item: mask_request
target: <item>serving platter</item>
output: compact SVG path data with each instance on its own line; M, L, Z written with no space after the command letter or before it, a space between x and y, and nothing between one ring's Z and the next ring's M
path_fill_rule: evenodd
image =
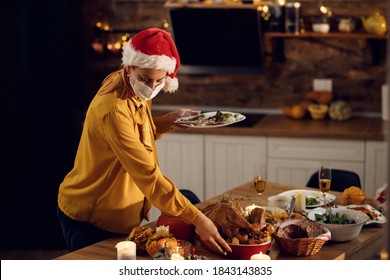
M246 116L239 113L226 111L214 111L210 112L202 113L196 116L185 117L176 120L175 123L179 124L186 127L197 128L215 128L227 126L245 120Z
M355 204L348 204L350 205L342 206L337 206L341 208L346 208L360 211L366 214L370 219L365 224L365 225L372 224L383 224L387 222L387 220L385 216L378 210L374 207L368 204L359 205Z
M303 192L305 194L306 198L315 198L317 202L316 204L309 204L311 205L306 204L306 208L314 208L319 207L324 205L323 193L319 191L315 191L300 189L293 189L295 190L291 190L277 194L280 195L293 196L297 193L299 192ZM326 195L326 202L328 203L332 203L336 198L336 196L332 194L328 193Z

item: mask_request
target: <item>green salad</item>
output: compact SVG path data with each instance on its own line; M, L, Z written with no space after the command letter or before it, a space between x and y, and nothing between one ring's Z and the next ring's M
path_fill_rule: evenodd
M306 197L306 205L310 206L311 205L317 205L318 203L317 199L313 197Z
M320 214L316 213L315 216L315 221L320 222L327 224L355 224L356 222L355 220L351 219L350 219L344 214L340 215L339 213L334 214L330 213Z

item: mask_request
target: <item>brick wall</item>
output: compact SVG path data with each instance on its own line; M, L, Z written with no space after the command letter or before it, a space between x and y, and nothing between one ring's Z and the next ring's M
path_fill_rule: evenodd
M372 47L369 40L361 39L285 39L285 63L272 61L272 40L267 38L264 42L265 48L265 70L263 75L178 75L180 84L178 92L173 94L160 94L155 100L155 104L194 106L227 106L251 108L279 108L284 105L302 101L305 92L312 90L312 82L314 78L328 78L333 80L334 96L348 101L355 111L368 112L380 112L381 108L380 91L386 75L386 59L384 55L376 65L372 63ZM114 30L127 31L132 34L147 27L162 27L167 14L164 6L165 0L88 0L83 3L85 62L85 93L87 101L93 96L103 77L111 71L117 69L120 64L120 55L95 55L90 48L90 44L96 35L94 31L94 24L98 21L107 21ZM333 9L335 17L348 15L358 18L380 11L385 15L387 6L385 0L350 0L346 1L334 0L327 0L326 5ZM317 12L318 1L310 0L302 0L302 14L305 21ZM387 41L383 40L375 47L374 52L384 54ZM306 25L310 28L310 23Z

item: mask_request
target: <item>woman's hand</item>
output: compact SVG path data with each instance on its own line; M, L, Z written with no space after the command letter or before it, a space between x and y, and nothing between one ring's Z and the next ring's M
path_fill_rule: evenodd
M189 109L178 109L180 110L173 111L169 113L170 116L173 121L175 121L180 118L194 116L198 115L202 112L201 111Z
M189 109L178 109L180 110L173 111L168 113L169 118L171 121L171 125L174 125L180 127L184 127L179 124L175 123L176 120L185 117L196 116L200 114L201 112L201 111Z
M201 212L195 219L193 223L196 229L197 234L198 234L202 241L206 243L210 247L226 255L227 252L232 252L231 248L227 243L220 235L216 227L212 221L206 216Z

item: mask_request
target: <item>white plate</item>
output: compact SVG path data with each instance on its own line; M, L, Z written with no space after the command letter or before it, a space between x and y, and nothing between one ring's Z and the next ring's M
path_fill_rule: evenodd
M175 121L175 123L177 123L183 126L194 128L214 128L227 126L244 120L246 117L240 113L236 113L227 111L220 111L223 113L228 113L233 115L237 115L234 121L223 122L213 123L207 124L209 123L197 123L196 121L192 121L194 120L202 114L205 118L209 118L215 116L217 113L217 111L213 111L215 112L211 112L203 113L197 116L193 116L181 118Z
M305 190L301 189L295 189L297 190L292 190L280 193L277 195L281 195L294 196L296 192L301 192L305 193L306 197L312 197L316 198L318 203L313 205L306 205L306 208L312 208L319 207L324 205L323 196L322 192L318 191ZM328 193L326 195L326 199L327 203L329 203L333 202L336 198L336 196L332 194Z
M365 223L366 225L375 223L382 224L386 223L387 221L386 217L379 211L375 208L372 206L368 204L359 205L353 204L348 204L350 205L343 206L339 206L337 207L343 208L347 208L360 211L362 210L354 209L352 208L359 207L363 207L373 212L378 215L378 216L373 219L372 220L372 215L368 215L370 219L370 220ZM363 211L362 211L363 213L365 212Z

